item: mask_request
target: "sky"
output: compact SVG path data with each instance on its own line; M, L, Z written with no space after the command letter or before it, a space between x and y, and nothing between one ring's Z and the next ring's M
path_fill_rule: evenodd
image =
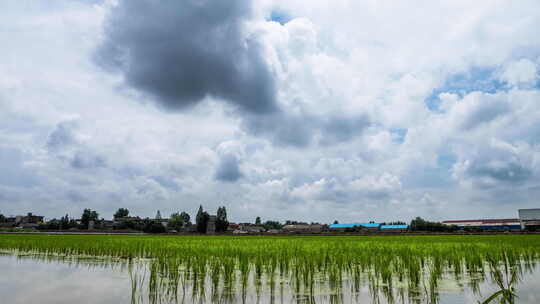
M68 214L77 218L85 207L96 210L107 219L121 206L142 217L185 211L194 215L200 204L211 213L225 204L230 221L281 220L293 219L319 223L408 220L417 216L433 220L478 218L517 217L517 209L540 207L540 2L536 0L512 1L440 1L266 0L187 0L183 1L71 0L32 1L5 0L0 5L0 214L13 215L31 212L51 218Z

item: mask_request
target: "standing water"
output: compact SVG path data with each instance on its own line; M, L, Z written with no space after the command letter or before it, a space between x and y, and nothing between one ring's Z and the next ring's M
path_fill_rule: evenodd
M213 285L211 274L204 278L202 285L200 279L178 279L176 293L171 293L170 281L162 277L158 264L148 260L133 261L129 263L121 260L110 260L86 258L55 258L23 254L25 255L0 255L0 293L2 297L2 303L21 304L37 302L41 304L104 303L438 303L442 304L469 303L481 303L500 290L489 271L474 278L465 276L457 279L450 271L444 275L438 284L436 300L427 296L420 290L417 297L407 296L406 284L395 283L393 293L383 291L388 286L381 286L375 297L373 287L369 286L369 273L364 274L365 278L364 284L355 288L353 281L344 277L339 285L332 288L325 284L316 284L316 290L309 294L303 291L299 293L294 283L277 279L273 288L269 287L269 279L263 278L259 283L255 273L250 276L244 289L241 279L237 279L231 289L223 282ZM527 269L521 269L518 279L514 286L516 295L515 303L534 304L540 303L540 293L538 289L540 280L540 272L535 266ZM498 297L489 303L499 303ZM187 275L180 269L180 277ZM389 299L388 294L394 294Z
M540 278L536 266L540 258L540 235L502 235L480 236L460 235L442 236L383 236L309 237L281 236L277 237L183 236L3 235L0 239L1 290L2 302L13 303L34 302L28 299L38 299L40 303L291 303L480 303L538 303L536 285Z

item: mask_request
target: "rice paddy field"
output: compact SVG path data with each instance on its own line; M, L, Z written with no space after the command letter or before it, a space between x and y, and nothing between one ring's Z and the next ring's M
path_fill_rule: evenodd
M441 294L449 292L459 293L466 289L472 292L479 303L520 303L517 293L527 274L534 273L540 257L540 235L486 235L380 236L158 236L58 235L7 235L0 235L0 251L3 255L49 263L61 263L81 267L94 267L115 269L130 275L131 303L437 303L441 302ZM484 284L491 286L489 294L482 293L480 288Z

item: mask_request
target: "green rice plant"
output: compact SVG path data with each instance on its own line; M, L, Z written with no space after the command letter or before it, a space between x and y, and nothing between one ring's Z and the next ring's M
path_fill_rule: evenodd
M507 260L510 265L522 265L517 269L531 271L536 267L540 254L540 235L440 236L353 236L335 237L313 236L264 237L240 236L127 236L85 235L1 235L0 240L0 252L12 255L37 257L70 263L78 263L87 259L100 259L128 267L132 277L133 298L142 303L144 293L149 303L170 303L189 296L199 301L222 302L246 302L248 294L254 292L258 299L268 293L273 297L291 294L298 302L311 303L324 299L328 302L343 300L344 295L353 296L358 295L364 286L368 288L374 303L384 298L387 303L437 303L441 281L452 280L461 286L467 286L478 294L480 284L486 280L487 275L493 276L494 265L503 265Z
M518 282L520 277L522 274L520 266L521 266L515 258L516 257L509 256L506 251L502 251L502 261L491 257L488 258L489 268L490 266L492 280L494 281L499 288L499 290L494 293L484 301L478 303L484 304L488 304L493 302L498 299L500 304L514 304L517 297L515 286Z

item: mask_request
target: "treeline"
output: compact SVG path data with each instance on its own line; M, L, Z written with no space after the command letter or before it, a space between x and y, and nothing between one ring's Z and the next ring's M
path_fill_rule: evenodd
M59 219L53 219L45 223L40 223L37 229L42 230L58 230L81 229L88 229L90 222L99 223L100 221L104 221L104 219L99 220L99 216L98 212L90 209L84 209L79 221L74 218L70 218L68 214L67 214Z
M458 227L454 225L446 225L439 222L435 222L427 221L423 219L420 217L416 217L416 218L412 220L409 226L409 230L414 231L438 232L454 232L458 230Z
M256 217L255 224L261 226L267 230L281 230L284 226L289 225L321 225L320 223L316 222L312 222L310 223L301 221L291 220L286 220L284 224L278 221L266 220L268 221L262 222L262 221L260 217Z
M155 218L141 218L137 216L130 216L130 211L126 208L119 208L114 214L113 221L108 221L103 218L99 219L99 215L97 211L85 208L79 221L66 215L59 219L52 219L46 223L42 223L36 228L40 230L71 230L106 229L127 230L140 231L148 233L154 233L177 232L186 231L202 233L206 233L208 224L211 217L208 212L204 211L201 204L197 213L194 225L191 221L191 216L185 211L172 213L168 219L163 219L158 209ZM226 232L229 225L227 218L227 214L226 207L223 206L218 208L215 220L215 232ZM0 214L0 221L5 218Z
M120 208L113 214L114 221L108 221L103 218L99 219L99 215L97 211L89 209L84 209L79 221L66 215L58 219L53 219L45 223L40 223L37 229L42 230L70 230L107 229L127 230L140 231L148 233L183 232L188 232L207 233L208 223L211 219L210 214L204 210L201 204L195 217L195 223L191 223L191 216L185 211L172 213L168 219L162 219L159 210L154 218L141 218L137 216L130 216L130 211L126 208ZM408 230L413 231L438 232L454 232L458 230L458 227L453 225L446 225L439 222L427 221L420 217L417 217L410 222ZM257 215L254 225L262 227L266 230L280 230L286 225L298 225L319 224L292 220L287 220L284 224L278 221L273 221L269 220L264 222ZM227 215L226 207L222 206L217 209L213 229L217 232L226 232L229 226ZM382 223L382 225L405 225L405 222L397 221L393 222ZM0 223L6 222L7 218L0 213ZM359 230L358 226L350 230L352 231ZM338 223L337 219L334 224Z
M215 226L215 232L226 232L229 225L227 218L227 212L225 206L218 208L216 213ZM210 215L205 211L203 209L202 205L200 205L196 217L196 232L201 233L207 233L208 223L210 219Z

